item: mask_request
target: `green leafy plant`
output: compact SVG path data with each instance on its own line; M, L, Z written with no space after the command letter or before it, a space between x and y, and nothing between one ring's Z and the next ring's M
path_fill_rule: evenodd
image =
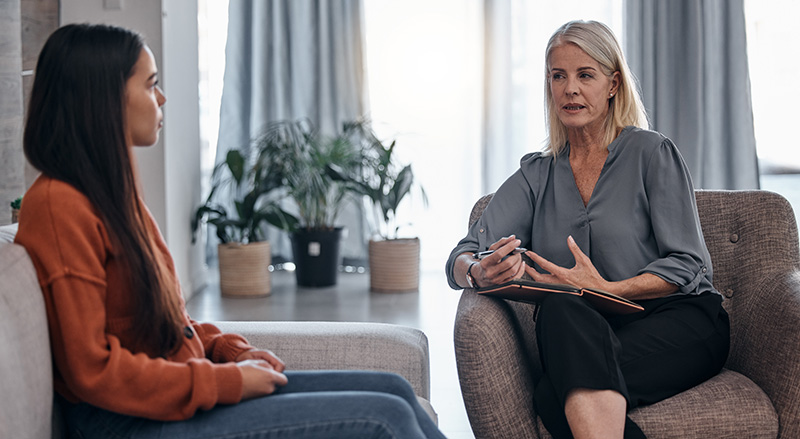
M349 191L359 196L367 197L371 205L378 234L384 239L396 239L401 226L397 222L397 210L401 202L414 188L414 175L410 164L404 166L397 163L395 154L396 140L392 140L388 146L376 136L369 122L361 120L345 124L340 139L354 146L353 148L359 152L360 164L357 168L344 169L333 165L328 167L329 174L336 180L346 183ZM427 206L427 197L423 188L417 185L424 204Z
M326 171L330 165L342 169L353 169L360 165L360 152L344 139L340 137L323 136L308 119L295 121L281 121L270 124L262 135L256 141L261 166L275 170L283 177L281 183L286 189L287 195L294 200L298 211L298 222L292 232L301 229L318 230L333 229L338 215L344 205L349 189L344 182L336 180Z
M230 150L226 156L226 160L215 167L212 176L212 189L204 204L197 209L191 223L193 237L191 242L195 242L197 230L204 221L216 227L216 234L222 243L235 242L245 243L264 241L264 236L262 226L264 222L285 230L294 230L297 226L297 218L283 209L280 205L282 182L283 177L278 169L273 170L264 165L268 164L258 156L249 168L247 158L238 150ZM216 200L223 197L233 200L233 210Z
M22 196L19 197L10 203L11 208L14 209L20 209L22 200Z

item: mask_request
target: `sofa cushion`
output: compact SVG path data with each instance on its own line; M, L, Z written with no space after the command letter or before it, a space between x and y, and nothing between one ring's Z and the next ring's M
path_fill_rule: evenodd
M0 243L0 330L0 394L2 398L0 405L0 438L13 438L49 439L51 435L51 419L53 399L53 391L48 329L44 302L34 268L23 247L14 244Z
M655 404L634 409L630 413L630 418L638 424L647 437L658 438L704 439L709 438L741 438L744 434L749 438L776 438L778 434L778 417L770 400L764 392L748 378L734 371L724 369L721 373L698 386ZM546 432L540 418L538 420L539 432ZM540 438L550 438L550 434L540 434Z
M10 225L0 226L0 244L5 243L13 243L19 224L15 223Z

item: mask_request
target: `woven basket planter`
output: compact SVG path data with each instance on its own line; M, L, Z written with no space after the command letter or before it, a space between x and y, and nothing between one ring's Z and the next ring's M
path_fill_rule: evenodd
M235 243L218 244L218 251L221 293L225 296L250 297L256 297L269 295L271 290L269 266L271 262L271 250L268 242L256 242L247 244Z
M13 223L17 223L18 221L19 213L19 209L12 208L11 211L11 222Z
M393 240L369 241L370 287L371 291L386 293L415 292L419 291L420 242L418 238L398 239Z

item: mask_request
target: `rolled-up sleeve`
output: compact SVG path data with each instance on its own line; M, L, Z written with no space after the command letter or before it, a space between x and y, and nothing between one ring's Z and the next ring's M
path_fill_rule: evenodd
M711 261L704 240L696 206L693 186L689 172L675 145L666 137L659 147L655 148L648 164L645 176L645 187L650 208L650 217L659 257L643 268L639 273L650 273L678 286L682 294L697 294L701 292L700 286L704 279L711 279Z
M229 334L223 333L215 325L208 323L201 323L191 320L191 324L201 340L208 359L216 363L234 362L240 354L253 348L243 336L236 334Z

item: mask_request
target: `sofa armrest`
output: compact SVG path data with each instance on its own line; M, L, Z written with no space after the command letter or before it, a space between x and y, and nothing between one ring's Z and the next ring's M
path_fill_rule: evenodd
M800 281L800 271L766 274L760 282L761 291L757 294L747 293L745 303L737 302L736 318L731 324L747 330L738 330L732 341L731 353L737 353L728 359L728 367L745 375L762 388L772 401L778 414L780 427L779 437L788 438L800 438L800 354Z
M50 438L53 395L51 360L48 330L44 300L34 267L24 248L18 245L0 242L0 392L3 396L3 401L0 405L0 438L24 437L29 438Z
M285 362L289 370L371 370L397 373L408 380L418 396L430 401L430 380L428 340L424 333L413 328L383 323L319 322L214 322L223 332L243 335L252 345L272 351Z
M462 294L455 319L454 341L458 373L464 401L475 437L504 438L538 437L536 430L536 415L532 404L533 384L532 372L526 355L525 344L510 306L504 301L477 295L472 289L465 289Z

